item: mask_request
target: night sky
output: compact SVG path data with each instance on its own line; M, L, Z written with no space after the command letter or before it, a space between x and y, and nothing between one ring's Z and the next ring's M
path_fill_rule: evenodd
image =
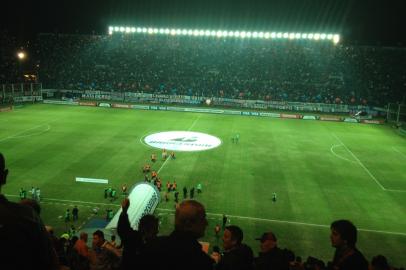
M37 33L46 32L97 34L106 34L108 25L120 25L154 27L192 28L257 31L318 32L332 32L341 34L343 42L353 44L406 46L406 0L288 0L280 1L270 0L266 1L262 0L241 1L205 0L198 1L190 0L170 0L162 1L152 0L146 1L128 0L124 1L116 0L87 0L77 1L55 0L25 0L6 3L2 1L2 13L0 17L1 29L16 37L20 43L34 38Z

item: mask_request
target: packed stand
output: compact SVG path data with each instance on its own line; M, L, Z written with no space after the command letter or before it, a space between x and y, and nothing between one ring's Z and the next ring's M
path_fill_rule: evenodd
M41 63L40 76L44 88L59 89L143 92L161 94L188 95L245 99L364 105L385 105L389 102L400 101L406 90L406 74L402 68L406 58L406 50L401 48L389 48L334 45L328 42L251 39L215 38L156 35L118 35L106 36L41 34L39 38Z

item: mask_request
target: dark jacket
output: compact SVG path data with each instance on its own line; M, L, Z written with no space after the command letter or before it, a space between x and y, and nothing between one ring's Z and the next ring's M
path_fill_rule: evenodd
M122 264L122 269L137 269L137 266L142 265L142 259L140 256L141 250L143 247L143 243L141 235L139 231L132 229L129 221L128 214L123 211L120 215L117 227L117 232L120 237L121 241L123 245Z
M216 268L218 270L249 270L253 269L253 258L254 258L252 249L248 246L244 244L240 244L240 245L228 251L225 251L221 259Z
M37 214L31 207L8 201L4 196L0 194L0 243L4 245L0 254L0 259L1 269L41 269L45 270L50 269L56 269L57 265L57 259L55 250L52 245L51 239L40 218Z
M331 267L330 265L330 269L339 270L368 270L368 263L367 261L361 252L355 248L347 248L345 249L336 249L334 256L334 257Z
M188 270L192 269L197 270L213 270L214 261L206 253L202 251L202 247L195 237L191 233L179 231L174 230L169 236L161 236L146 245L142 255L145 261L146 265L145 269L165 269Z
M289 268L289 263L286 255L285 252L277 247L274 248L268 252L264 253L260 252L258 257L254 259L255 270L263 270L267 269L278 270L288 270Z

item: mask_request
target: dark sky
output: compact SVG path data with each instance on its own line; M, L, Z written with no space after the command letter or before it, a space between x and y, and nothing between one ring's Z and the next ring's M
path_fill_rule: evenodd
M0 18L1 28L6 29L20 41L31 39L39 32L82 33L91 33L106 34L108 25L127 25L132 26L219 29L232 30L306 32L336 32L342 34L342 40L347 43L394 45L406 44L406 0L283 0L254 0L248 1L232 0L199 0L168 0L164 1L150 0L139 1L135 0L84 0L80 1L54 0L14 0L7 5L2 1L2 14Z

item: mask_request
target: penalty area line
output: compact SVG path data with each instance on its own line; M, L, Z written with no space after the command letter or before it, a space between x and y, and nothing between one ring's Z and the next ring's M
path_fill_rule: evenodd
M333 133L332 134L340 143L351 155L357 162L367 173L375 182L382 190L386 190L386 189L376 178L365 166L355 155L341 140L338 136Z

